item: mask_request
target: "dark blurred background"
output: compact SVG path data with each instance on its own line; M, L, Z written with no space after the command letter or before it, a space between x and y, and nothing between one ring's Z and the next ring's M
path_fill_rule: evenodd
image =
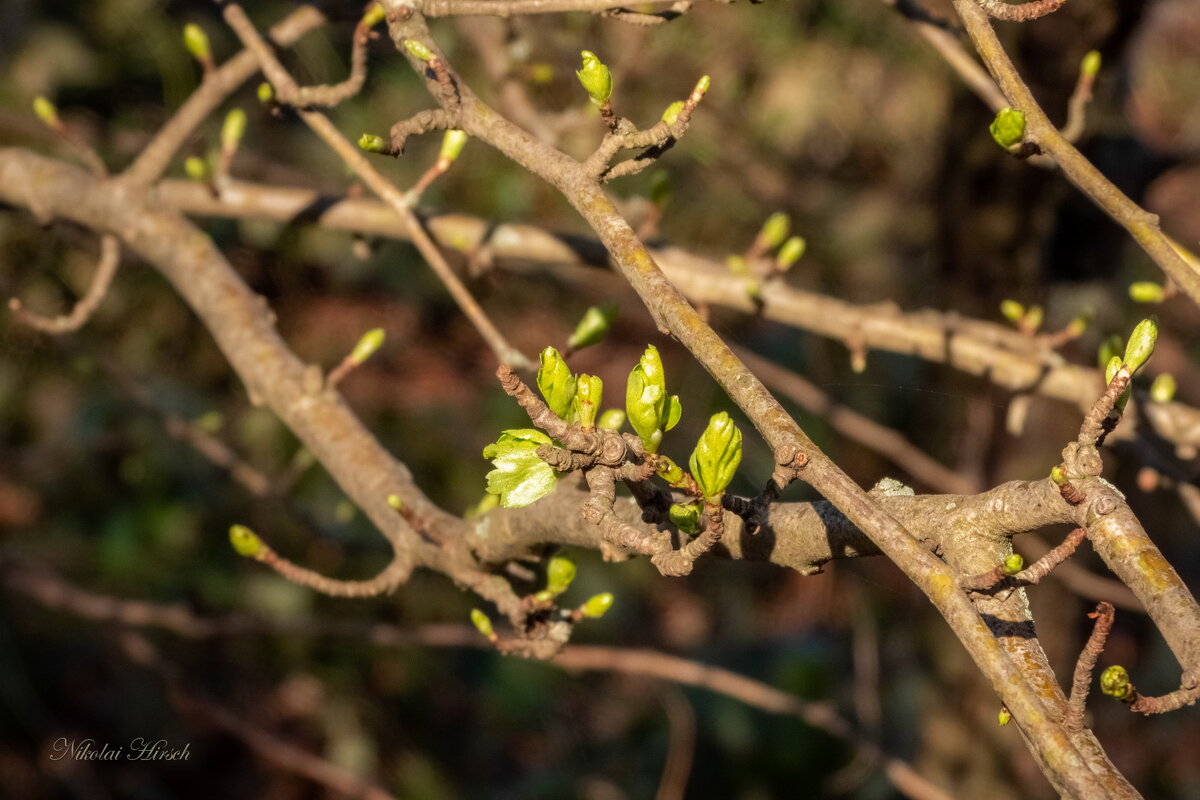
M618 111L646 125L708 72L714 81L689 134L654 170L611 186L633 215L643 214L657 172L674 187L658 235L714 259L744 251L769 212L787 211L809 250L787 281L862 304L887 301L998 321L1002 298L1043 305L1051 331L1087 311L1093 324L1063 355L1093 364L1097 344L1147 313L1126 296L1129 282L1161 278L1135 244L1055 173L1005 156L986 133L991 114L893 9L876 0L774 0L758 5L700 4L680 20L649 30L581 14L483 22L433 21L432 33L478 92L491 99L477 42L498 43L565 151L586 156L603 133L575 80L579 49L595 50L614 70ZM55 342L0 316L0 551L9 570L40 564L90 592L184 606L209 617L245 612L280 621L462 623L477 600L438 575L418 573L391 598L356 601L326 599L235 556L224 532L244 522L295 561L339 578L370 575L387 561L386 544L270 412L252 406L206 331L155 272L128 258L98 314L82 332ZM886 779L834 738L719 695L624 675L580 675L468 648L376 648L350 638L254 634L197 641L146 631L189 690L406 798L640 798L654 796L681 707L691 712L696 744L687 797L898 797ZM576 640L659 649L737 670L805 698L833 701L866 732L957 797L1038 798L1052 795L1013 729L996 727L997 700L926 600L884 559L837 563L811 578L765 566L703 561L690 579L661 579L645 561L605 565L595 553L576 553L581 575L569 598L614 591L613 612L577 629ZM294 223L200 220L250 285L270 300L286 340L302 359L331 367L373 326L387 330L387 346L341 386L349 402L438 504L459 513L481 500L487 466L479 451L523 414L495 385L492 356L412 248ZM258 760L242 742L171 702L160 672L130 663L117 641L120 628L50 610L19 592L0 592L0 795L17 798L320 797L326 790ZM1082 55L1097 48L1104 57L1082 150L1185 245L1200 242L1200 6L1187 0L1094 0L1001 34L1051 118L1062 121ZM202 24L220 61L236 50L214 3L108 0L85 3L0 1L0 142L62 154L27 111L34 95L53 96L71 128L93 143L113 170L123 167L197 84L198 69L179 42L184 22ZM1005 430L1008 393L944 366L876 352L856 374L843 346L759 319L712 308L712 324L730 339L786 365L982 486L1043 476L1079 423L1077 410L1037 397L1020 436ZM611 339L574 357L572 367L604 377L612 404L646 341L658 343L686 413L665 449L682 462L709 413L732 405L681 349L661 340L634 295L606 271L493 271L470 284L499 327L527 354L563 341L586 306L613 300L623 313ZM88 286L97 246L88 233L0 208L0 292L48 314L63 311ZM1149 798L1200 797L1200 721L1194 708L1147 720L1094 696L1095 729L1116 763ZM587 233L556 192L475 141L423 198L422 208ZM344 194L352 182L338 160L295 118L269 115L254 98L254 80L231 100L251 115L235 177ZM1137 489L1141 458L1122 451L1105 462L1154 537L1192 586L1200 588L1200 531L1174 491ZM376 41L365 93L331 113L346 136L383 131L430 103L406 63ZM191 421L222 439L267 476L297 476L287 502L253 497L187 445L164 434L163 412ZM1156 306L1165 334L1148 371L1174 373L1182 401L1200 404L1200 319L1185 298ZM1093 604L1050 580L1030 592L1040 634L1060 677L1069 675ZM1103 663L1124 663L1151 694L1173 689L1179 670L1144 617L1121 611ZM121 743L139 736L190 744L191 759L169 765L52 760L57 736ZM343 78L357 4L334 4L344 20L304 39L286 61L306 82ZM800 410L798 420L861 485L907 473ZM434 160L440 137L427 136L380 169L405 188ZM750 434L738 490L751 493L770 473L769 449ZM216 147L220 114L203 127L173 168ZM264 1L247 9L262 28L294 6ZM1174 467L1195 482L1195 452ZM1077 561L1103 570L1086 546ZM799 484L784 499L815 499Z

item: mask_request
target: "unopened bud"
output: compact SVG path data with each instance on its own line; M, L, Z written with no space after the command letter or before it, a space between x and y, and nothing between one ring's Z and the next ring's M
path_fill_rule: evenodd
M445 132L439 155L439 159L452 163L459 157L469 137L465 131L457 129L450 129Z
M1123 700L1128 694L1130 689L1129 674L1123 666L1115 665L1105 668L1100 677L1100 688L1103 693Z
M1081 75L1087 78L1094 78L1098 73L1101 67L1101 54L1096 50L1090 50L1082 59L1080 65L1080 71Z
M1163 286L1154 282L1148 281L1140 281L1129 284L1128 291L1130 298L1136 302L1145 303L1161 303L1165 298L1166 294Z
M1065 471L1062 466L1054 466L1050 472L1050 478L1055 485L1062 486L1067 483L1067 477Z
M1000 305L1000 310L1003 316L1013 324L1018 324L1024 317L1025 313L1025 307L1018 301L1011 299L1004 299Z
M370 152L382 153L387 151L388 147L387 143L383 137L364 133L360 137L358 141L359 148L365 151Z
M612 606L614 602L614 595L610 592L605 592L592 597L580 607L583 617L596 619L602 617Z
M190 156L185 159L184 164L184 170L186 175L191 179L197 181L203 181L207 179L209 172L208 162L204 159L196 156Z
M1026 117L1024 113L1010 107L1004 107L999 111L989 127L992 137L1001 147L1008 149L1021 142L1024 138L1026 126Z
M183 41L186 49L193 57L203 65L210 65L212 59L209 41L205 32L198 24L190 23L183 27Z
M359 23L362 27L369 28L373 27L385 19L385 12L383 8L379 3L374 3L367 11Z
M275 94L272 85L268 82L261 82L256 89L256 95L259 101L263 103L268 103L274 100Z
M427 62L433 58L433 53L428 47L419 41L414 39L405 39L404 44L405 48L411 55L419 60Z
M1136 373L1146 362L1152 354L1155 346L1158 335L1157 321L1154 316L1141 321L1131 333L1126 348L1124 356L1124 363L1128 365L1131 373Z
M39 96L34 99L32 106L35 114L42 123L53 130L57 131L62 129L62 123L56 105L46 97Z
M581 52L582 68L576 72L578 79L587 92L594 103L601 105L609 100L612 93L613 83L610 70L594 53L585 50Z
M711 502L720 497L731 481L742 458L742 434L726 412L721 412L712 416L708 425L701 435L689 461L690 470L706 500Z
M792 236L784 242L777 256L776 263L778 267L781 271L786 271L792 267L804 254L806 250L806 240L798 236Z
M702 96L710 89L711 80L709 75L703 75L698 81L693 90L693 94Z
M479 632L490 641L494 640L496 636L492 622L488 615L477 608L471 610L470 619Z
M671 505L668 512L671 522L682 532L691 536L699 535L701 528L702 507L698 504L692 503L687 505L675 504Z
M1006 726L1011 721L1012 717L1011 713L1006 707L1002 707L999 712L997 721L999 726Z
M587 309L568 340L568 346L573 350L579 350L597 344L606 337L618 312L618 306L614 303L606 303L599 306L592 306Z
M622 409L613 408L605 411L601 414L597 422L597 427L606 430L619 430L623 425L626 419L626 414Z
M1019 554L1014 553L1006 557L1003 563L1003 570L1006 575L1011 576L1021 572L1024 567L1024 558Z
M239 108L234 108L228 112L224 120L221 131L221 145L223 150L227 152L236 150L245 133L247 125L247 117L245 111Z
M1153 400L1160 403L1168 403L1172 401L1175 395L1177 387L1176 379L1169 373L1163 373L1155 377L1150 389L1150 395Z
M230 542L237 553L242 556L252 558L258 558L266 551L266 547L259 537L250 529L244 525L236 524L229 528Z
M677 121L684 106L684 101L675 101L667 107L660 118L668 125L672 125Z
M790 218L785 212L775 212L768 217L763 224L757 236L758 243L766 250L773 250L784 242L790 231Z
M547 568L547 584L546 589L554 595L559 595L566 591L575 578L577 570L574 562L569 558L562 556L556 556L551 558Z
M374 354L384 343L386 336L385 331L381 328L375 328L365 333L360 339L354 348L349 358L350 362L356 365L362 364Z

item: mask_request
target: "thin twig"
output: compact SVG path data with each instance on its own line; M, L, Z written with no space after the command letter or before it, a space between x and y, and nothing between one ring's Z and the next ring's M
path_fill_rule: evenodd
M20 300L14 297L9 300L9 308L17 319L24 324L45 333L59 335L76 331L90 320L107 294L119 266L121 253L118 240L115 236L105 235L101 237L101 253L94 273L85 294L74 306L68 314L50 318L26 310Z
M1068 702L1068 709L1064 718L1064 725L1069 730L1078 732L1082 730L1087 698L1090 688L1093 673L1098 659L1103 650L1113 623L1115 612L1111 603L1101 602L1088 616L1096 620L1088 640L1079 657L1074 671L1072 685Z
M406 224L412 241L491 349L500 363L526 369L532 367L532 362L508 343L449 265L420 223L402 193L377 171L355 146L350 143L323 114L313 111L297 110L301 118ZM276 87L296 88L295 81L262 42L257 31L237 6L228 6L225 17L237 25L234 30L247 48L256 54L264 68L264 72Z

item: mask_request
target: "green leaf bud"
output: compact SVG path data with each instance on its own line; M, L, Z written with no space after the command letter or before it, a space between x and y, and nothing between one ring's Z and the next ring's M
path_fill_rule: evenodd
M481 610L476 608L471 610L470 615L470 619L478 631L486 638L490 641L496 637L491 619Z
M529 505L552 491L559 477L553 469L538 457L536 451L539 446L554 443L547 435L535 429L504 430L497 441L484 448L482 456L492 460L495 468L487 474L487 492L500 496L500 504L507 508Z
M1055 485L1062 486L1067 483L1067 477L1065 471L1062 466L1054 466L1050 472L1050 478Z
M197 181L203 181L207 179L209 174L209 166L205 159L195 156L190 156L184 160L184 170L186 175L191 179Z
M687 505L674 504L669 507L668 514L671 522L682 532L690 536L698 535L701 531L702 507L698 504L692 503Z
M1001 302L1000 307L1001 314L1014 325L1019 324L1024 317L1026 312L1025 307L1017 301L1012 299L1006 299Z
M364 133L360 137L357 143L360 149L368 152L383 153L388 151L388 145L384 138L377 135Z
M556 596L566 591L576 577L576 564L570 559L563 556L556 556L550 559L547 569L547 581L546 590Z
M1098 349L1097 358L1097 363L1099 367L1105 368L1113 357L1120 357L1124 349L1124 343L1119 335L1113 334L1106 338L1101 344Z
M397 511L403 510L404 506L403 502L399 495L394 493L387 496L386 501L391 508Z
M775 212L768 217L763 224L757 236L758 243L767 250L773 250L784 242L789 235L791 222L789 215L783 212Z
M604 411L600 416L597 422L597 427L606 430L619 430L623 425L626 419L626 413L620 409L612 408Z
M675 101L665 109L661 116L661 120L669 125L673 125L678 119L680 114L684 107L684 101Z
M599 343L606 337L618 313L618 306L614 303L606 303L601 305L589 307L585 312L567 342L569 347L573 350L579 350Z
M1128 292L1131 299L1136 302L1145 303L1161 303L1165 298L1166 294L1163 286L1154 282L1148 281L1140 281L1129 284Z
M230 541L234 549L239 555L250 558L260 558L267 550L265 545L257 535L249 528L243 525L235 524L230 527L229 532Z
M1003 563L1003 570L1005 575L1011 576L1021 572L1024 567L1024 558L1019 554L1014 553L1006 557Z
M776 262L780 271L785 271L791 268L804 254L806 250L806 240L802 237L796 236L792 236L784 242L777 256Z
M1082 59L1080 65L1080 72L1083 77L1088 78L1094 78L1098 73L1101 67L1101 54L1096 50L1090 50Z
M689 460L690 470L707 501L712 502L720 496L731 481L742 458L742 434L726 412L721 412L712 416L708 425L701 435Z
M668 431L674 428L680 420L682 412L681 404L678 395L671 395L668 399L666 409L666 414L663 427L663 431Z
M365 333L357 343L349 357L349 362L359 366L372 356L384 343L386 336L384 329L376 328Z
M1152 354L1155 346L1158 335L1157 321L1154 316L1141 321L1131 333L1125 349L1124 361L1132 373L1136 373L1146 362Z
M608 67L600 61L594 53L585 50L581 52L582 68L576 72L578 79L594 103L600 105L608 101L611 97L613 85L611 73Z
M1026 117L1024 113L1009 107L1005 107L999 110L989 128L993 138L1001 147L1008 149L1020 143L1024 139L1026 124Z
M1160 403L1168 403L1172 401L1175 395L1177 387L1176 379L1169 373L1162 373L1155 378L1150 388L1150 395L1153 400Z
M1006 707L1002 707L999 712L997 721L999 726L1006 726L1011 721L1012 717L1011 713Z
M556 415L565 420L570 419L577 388L575 376L571 372L564 359L554 347L547 347L540 353L540 366L537 376L537 385L548 406Z
M664 425L668 418L668 398L666 394L664 370L659 353L653 345L649 345L638 363L631 372L627 381L626 406L629 421L643 442L648 452L655 453L661 441Z
M442 143L439 155L439 159L452 163L459 157L469 137L465 131L457 129L450 129L445 132Z
M275 94L272 85L268 82L261 82L256 89L256 95L259 101L263 103L268 103L274 100Z
M1123 362L1120 356L1113 355L1110 359L1105 369L1105 381L1106 385L1111 383L1113 378L1122 366Z
M46 97L42 96L38 96L34 100L32 105L34 113L42 123L53 130L60 130L63 126L56 105Z
M693 93L702 96L709 90L711 82L710 75L703 75L698 81L694 88Z
M586 428L594 427L602 399L603 383L599 377L585 374L581 374L577 380L577 387L574 402L574 409L580 425Z
M434 57L432 51L425 45L419 41L414 39L405 39L404 45L409 54L421 61L428 62Z
M597 619L603 616L612 606L614 602L614 595L610 592L605 592L592 597L583 604L580 608L582 615L587 618Z
M373 27L383 21L385 17L385 12L383 8L379 3L374 3L366 12L359 23L362 27L369 28Z
M664 455L659 455L659 463L656 471L658 475L672 485L678 484L683 478L683 470L673 460Z
M198 61L202 64L211 64L211 51L208 37L203 29L198 24L190 23L184 26L182 36L183 42L188 52Z
M228 112L224 120L221 131L221 145L223 150L231 151L236 149L244 136L247 125L247 117L245 111L239 108L234 108Z
M477 503L464 511L464 518L468 520L476 519L500 504L500 496L490 493L485 493L482 499Z
M1115 665L1105 668L1100 677L1100 688L1103 693L1123 700L1130 692L1130 685L1129 674L1123 666Z

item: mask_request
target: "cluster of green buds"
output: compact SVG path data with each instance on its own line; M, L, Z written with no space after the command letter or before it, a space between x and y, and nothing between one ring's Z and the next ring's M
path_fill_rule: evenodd
M663 365L657 349L652 345L648 345L638 364L632 370L627 381L626 408L628 419L649 453L657 453L664 434L676 425L681 415L681 405L677 395L667 395Z
M1010 576L1016 575L1024 569L1024 558L1019 554L1013 553L1006 557L1002 565L1002 569L1005 575Z
M1127 670L1119 665L1114 665L1105 669L1102 673L1099 681L1101 690L1104 694L1125 700L1132 688Z
M1040 306L1032 306L1028 308L1016 300L1006 299L1001 302L1000 307L1001 314L1023 333L1035 333L1041 326L1044 320L1044 309Z
M593 52L585 50L581 52L582 66L576 73L581 84L588 94L592 102L598 105L602 105L610 100L612 94L613 82L610 70Z
M541 603L548 603L568 589L576 576L576 565L572 560L564 556L553 556L547 566L547 584L545 589L535 594L534 599Z
M606 337L618 313L618 306L614 303L606 303L601 305L588 307L567 342L568 348L573 352L599 343Z
M989 126L989 130L994 140L1006 150L1010 150L1021 143L1024 138L1026 129L1026 117L1024 113L1010 107L1004 107L998 111L993 121Z
M742 458L742 434L726 412L719 412L711 417L708 425L702 433L689 459L689 467L706 503L717 503L732 479Z

